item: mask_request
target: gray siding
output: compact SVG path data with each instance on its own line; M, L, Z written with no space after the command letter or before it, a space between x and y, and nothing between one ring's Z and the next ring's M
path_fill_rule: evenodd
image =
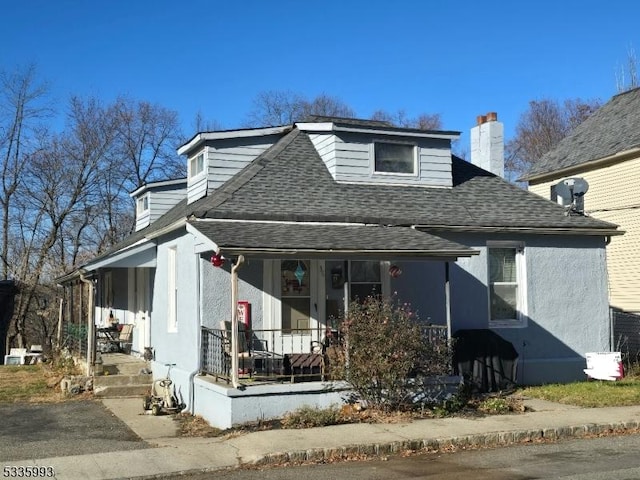
M603 237L516 236L507 238L496 236L489 239L524 241L527 282L527 325L523 328L494 328L497 333L513 344L519 354L518 381L527 384L569 381L585 378L582 369L586 367L584 356L587 352L608 351L610 334L606 262ZM480 250L479 256L457 260L451 269L452 330L488 328L489 309L487 288L488 264L485 237L451 235L451 239Z
M359 134L340 133L339 135L333 134L311 134L310 139L333 177L336 181L360 183L406 184L419 186L452 187L450 140L440 139L423 139L396 137L391 138ZM404 142L416 145L418 149L418 171L416 176L404 175L382 174L374 172L373 141L395 141Z
M141 194L149 196L148 201L149 209L145 212L141 214L136 214L136 231L146 227L155 221L183 199L187 193L186 186L182 187L178 185L173 185L155 186L151 185ZM134 206L140 197L138 196L134 198Z
M188 199L188 203L191 203L205 196L207 192L207 178L205 174L199 175L188 181L187 193Z
M136 213L136 228L135 226L136 231L140 230L143 228L147 227L151 222L151 214L150 210L148 210L140 214ZM134 204L135 206L135 201Z
M278 135L268 135L270 136L238 138L210 141L206 142L205 153L205 175L200 175L188 182L188 202L191 203L205 196L222 185L274 144L281 137Z
M155 221L183 199L186 194L186 188L185 188L175 190L155 191L150 191L150 206L151 224Z

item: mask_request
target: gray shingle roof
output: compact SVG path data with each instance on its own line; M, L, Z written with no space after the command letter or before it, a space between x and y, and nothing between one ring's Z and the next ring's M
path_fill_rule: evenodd
M229 248L255 248L341 250L381 251L385 250L430 252L434 255L469 255L472 250L424 231L475 231L524 231L606 235L615 234L618 226L589 217L567 216L563 207L517 187L496 176L454 156L452 160L453 185L451 189L385 185L345 184L334 181L305 132L294 129L222 186L207 196L189 205L185 199L152 224L128 237L122 242L92 260L88 266L145 239L151 239L159 232L177 222L186 220L219 245ZM373 224L379 227L332 225L300 225L255 223L264 220L280 222L294 221ZM233 225L229 222L202 222L197 219L240 220L246 223ZM420 230L400 227L419 226Z
M563 207L517 187L459 158L453 157L453 188L425 188L384 185L346 184L335 182L315 150L306 133L294 130L231 180L207 197L193 204L195 216L201 218L219 218L253 220L309 221L369 223L388 225L421 225L446 229L456 227L478 228L551 229L571 230L576 234L585 229L616 229L614 225L587 217L566 215Z
M322 251L325 258L329 252L341 257L346 252L366 255L389 252L399 256L421 255L426 253L430 256L441 256L445 257L468 256L475 253L472 249L449 240L408 227L390 227L371 225L343 225L316 223L276 223L266 222L193 220L188 222L227 252L247 253L251 251L269 252L275 249L279 251L306 252Z
M528 179L558 170L580 165L583 163L604 158L617 153L626 151L640 146L640 87L615 96L582 123L570 134L562 140L556 148L542 157L530 170L524 179Z

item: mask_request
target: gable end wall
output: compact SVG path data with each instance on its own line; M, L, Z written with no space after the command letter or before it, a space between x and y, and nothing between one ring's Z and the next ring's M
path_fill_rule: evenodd
M410 185L433 187L452 187L452 182L450 141L443 139L424 139L376 136L343 132L339 134L310 134L309 137L332 176L337 182ZM418 148L418 175L414 176L405 175L375 174L373 163L373 141L385 141L415 144Z
M583 171L541 182L532 183L528 190L549 200L551 186L566 178L577 177L584 178L589 184L589 189L584 198L585 211L592 217L619 225L621 230L625 231L624 235L612 237L610 244L606 247L609 282L610 302L612 306L631 312L640 312L640 248L640 196L637 189L640 184L640 158Z

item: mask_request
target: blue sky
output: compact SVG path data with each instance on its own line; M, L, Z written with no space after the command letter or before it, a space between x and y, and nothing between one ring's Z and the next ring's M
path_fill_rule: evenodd
M640 52L640 2L625 0L614 2L587 0L489 1L435 1L327 0L320 2L291 1L119 0L98 1L44 0L0 0L0 70L35 62L41 77L50 82L55 99L63 103L69 95L95 95L108 102L120 94L157 103L179 112L185 134L190 137L196 112L231 129L242 124L258 92L273 89L287 89L312 97L320 93L338 96L364 118L379 108L391 111L403 109L412 117L423 112L441 114L445 129L467 132L479 114L497 110L509 137L530 99L609 98L616 93L616 72L625 64L630 46Z

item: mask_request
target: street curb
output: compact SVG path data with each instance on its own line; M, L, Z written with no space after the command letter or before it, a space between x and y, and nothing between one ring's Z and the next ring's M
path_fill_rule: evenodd
M487 448L536 442L551 441L574 438L581 438L594 435L601 436L633 433L638 431L640 427L640 421L633 421L601 424L596 423L541 429L497 432L444 438L432 438L420 440L407 440L384 443L364 444L330 448L320 448L268 454L252 462L240 462L239 467L291 464L318 463L365 457L380 457L407 452L426 452L433 453L455 449L466 449Z

